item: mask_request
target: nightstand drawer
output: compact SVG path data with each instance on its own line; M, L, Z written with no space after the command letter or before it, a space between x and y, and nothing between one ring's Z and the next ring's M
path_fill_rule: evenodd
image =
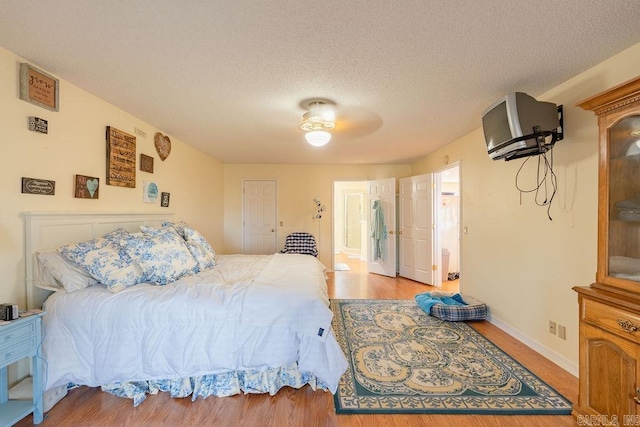
M35 335L36 331L35 322L29 322L27 323L22 323L15 325L10 325L4 326L0 328L0 351L6 347L15 344L18 340L23 340L27 337Z
M26 357L34 353L37 345L37 340L35 336L32 336L25 340L15 342L10 346L2 346L0 349L0 365L7 365Z
M590 323L603 329L633 341L640 343L640 315L635 313L588 299L583 300L584 306L582 312L582 320Z

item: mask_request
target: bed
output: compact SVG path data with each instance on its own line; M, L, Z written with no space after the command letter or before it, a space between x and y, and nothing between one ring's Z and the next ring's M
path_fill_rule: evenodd
M149 393L168 392L175 397L227 396L240 393L275 393L283 386L298 388L306 386L335 393L339 380L348 364L333 334L323 265L313 256L292 254L216 256L215 266L182 277L163 286L150 283L141 283L115 291L100 283L67 292L50 286L38 259L41 254L71 243L85 241L119 230L139 235L140 228L157 229L165 222L174 220L170 214L138 214L104 213L79 214L24 213L27 303L29 308L43 307L46 313L43 319L43 357L46 363L45 393L72 384L102 387L104 391L133 399L134 406L140 404Z

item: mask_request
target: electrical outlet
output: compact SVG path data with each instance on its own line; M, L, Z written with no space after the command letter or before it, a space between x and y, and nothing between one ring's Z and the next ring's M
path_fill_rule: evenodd
M558 324L557 330L557 334L559 338L565 340L566 338L566 327L563 325Z
M556 322L550 320L549 323L549 333L553 334L554 336L556 333Z

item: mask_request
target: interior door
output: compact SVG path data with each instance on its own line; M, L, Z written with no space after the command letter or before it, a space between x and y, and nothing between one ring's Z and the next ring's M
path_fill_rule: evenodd
M411 177L399 179L398 234L399 270L400 276L414 280L415 275L413 234L414 220L413 182Z
M276 180L244 180L243 185L243 253L248 254L272 254L276 252Z
M432 173L400 179L399 232L399 271L400 275L422 283L430 284L436 286L441 286L441 278L438 274L439 268L439 261L434 255L436 225L434 221L434 181Z
M367 181L368 197L368 207L367 211L369 240L367 264L369 272L396 278L396 178Z

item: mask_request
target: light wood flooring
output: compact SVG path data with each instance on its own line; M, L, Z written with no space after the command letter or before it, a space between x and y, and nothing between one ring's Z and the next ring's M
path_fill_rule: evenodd
M166 393L150 396L139 407L134 408L131 401L101 392L99 388L80 387L72 391L50 410L41 426L247 426L454 426L458 427L473 426L547 426L552 427L577 425L571 416L424 415L337 415L334 410L333 397L330 393L311 390L308 386L299 390L288 388L281 389L275 396L265 395L240 395L223 398L210 397L191 402L190 398L172 399ZM329 273L329 294L331 298L348 299L411 299L418 293L429 291L434 288L403 278L391 278L365 273L354 265L351 270ZM488 322L473 322L472 326L554 388L572 402L577 400L578 383L576 378ZM16 425L20 426L32 426L32 417L28 416ZM446 286L457 287L457 283L448 282Z

